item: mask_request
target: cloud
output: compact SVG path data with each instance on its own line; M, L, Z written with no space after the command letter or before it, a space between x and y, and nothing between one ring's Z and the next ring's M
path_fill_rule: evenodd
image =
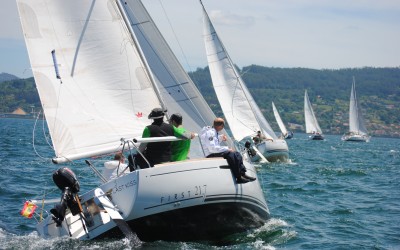
M251 16L244 16L236 14L231 13L226 11L212 10L214 11L210 11L209 15L213 23L217 25L238 26L250 26L254 25L255 21L255 18Z

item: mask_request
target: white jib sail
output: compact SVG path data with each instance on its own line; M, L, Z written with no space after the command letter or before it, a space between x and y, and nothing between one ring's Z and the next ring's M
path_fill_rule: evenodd
M304 102L305 122L306 129L306 133L318 133L322 134L322 131L315 116L313 109L308 97L307 90L305 91Z
M288 133L288 132L285 125L284 124L274 103L275 102L272 102L273 112L278 125L282 133L282 135L286 136Z
M218 36L204 8L203 9L204 39L209 67L213 85L220 104L235 140L240 141L246 137L251 136L260 129L267 138L278 139L248 90L245 84L235 67L226 50Z
M150 123L147 117L153 107L160 106L160 102L153 88L143 62L117 6L116 1L68 0L54 0L50 1L36 0L17 0L19 13L33 73L47 121L56 155L71 160L95 155L100 153L113 152L120 146L120 138L131 138L141 136L144 127ZM51 53L54 49L57 66L61 79L57 79Z

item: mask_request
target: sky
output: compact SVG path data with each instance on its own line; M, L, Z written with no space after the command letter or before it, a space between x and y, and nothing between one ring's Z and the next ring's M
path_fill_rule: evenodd
M241 67L253 64L269 67L332 69L370 67L400 67L400 0L235 0L202 0L218 34L234 63ZM202 33L202 9L198 0L142 0L149 12L185 69L194 72L198 67L207 67L207 62ZM0 0L0 72L10 73L22 78L32 77L29 60L24 41L15 0Z

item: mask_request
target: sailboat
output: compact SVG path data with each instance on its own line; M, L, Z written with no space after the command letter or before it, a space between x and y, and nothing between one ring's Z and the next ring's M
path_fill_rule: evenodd
M119 173L118 177L109 181L103 179L91 158L119 152L135 152L141 142L174 141L176 137L141 138L143 128L151 122L146 118L153 107L163 107L171 113L180 112L184 118L184 125L188 131L199 131L204 126L211 124L215 116L164 40L144 6L139 0L115 0L103 1L81 0L16 0L32 69L56 156L51 161L58 164L74 161L78 164L84 159L98 177L98 186L81 193L79 181L73 171L74 166L58 168L53 174L53 180L61 192L61 199L56 199L55 206L49 213L46 206L54 206L54 199L31 200L33 204L45 204L41 212L34 215L38 222L36 228L41 237L69 237L82 240L88 240L109 237L131 237L135 235L142 241L166 240L175 241L219 240L225 236L263 226L269 217L269 210L258 180L244 184L237 184L224 158L205 158L199 140L193 139L189 160L159 164L152 167ZM248 175L256 175L254 165L244 161Z
M293 136L293 132L286 129L286 127L283 122L275 105L274 102L272 102L273 112L278 125L281 131L281 137L285 139L291 139Z
M307 92L307 90L305 90L304 102L305 122L306 129L306 133L310 134L310 139L315 140L324 140L324 135L323 137L322 131L319 125L311 105Z
M353 76L353 80L350 98L349 119L349 132L342 136L342 140L346 141L367 142L369 141L370 137L365 126L360 107L358 103L355 86L355 79Z
M264 158L268 161L287 161L289 150L286 141L278 138L265 118L246 86L218 35L215 30L202 2L201 2L203 10L204 40L206 50L208 63L213 85L218 99L227 122L234 138L238 142L245 141L257 136L259 130L261 134L261 142L256 144L254 148L259 153L251 157L254 162Z

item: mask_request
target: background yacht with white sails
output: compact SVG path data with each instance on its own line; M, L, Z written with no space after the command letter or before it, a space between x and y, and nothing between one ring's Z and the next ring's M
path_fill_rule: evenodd
M219 102L230 129L235 140L239 142L249 140L260 131L265 138L255 146L256 151L260 152L262 155L258 154L251 159L255 162L264 156L268 161L288 161L289 150L286 141L278 138L253 98L237 70L227 51L215 30L203 4L202 3L203 13L204 41L206 50L208 63L213 85Z
M279 127L281 131L281 137L285 139L291 139L293 137L293 133L292 131L288 131L280 116L280 115L273 101L272 104L272 105L274 116Z
M349 113L349 132L342 136L342 140L346 141L367 142L371 139L366 128L365 125L361 109L358 102L355 86L355 79L353 75L353 80L350 98Z
M307 90L305 90L304 101L305 124L306 128L306 133L311 135L308 137L313 140L323 140L324 138L322 131L319 125L314 112L310 101L308 95Z

